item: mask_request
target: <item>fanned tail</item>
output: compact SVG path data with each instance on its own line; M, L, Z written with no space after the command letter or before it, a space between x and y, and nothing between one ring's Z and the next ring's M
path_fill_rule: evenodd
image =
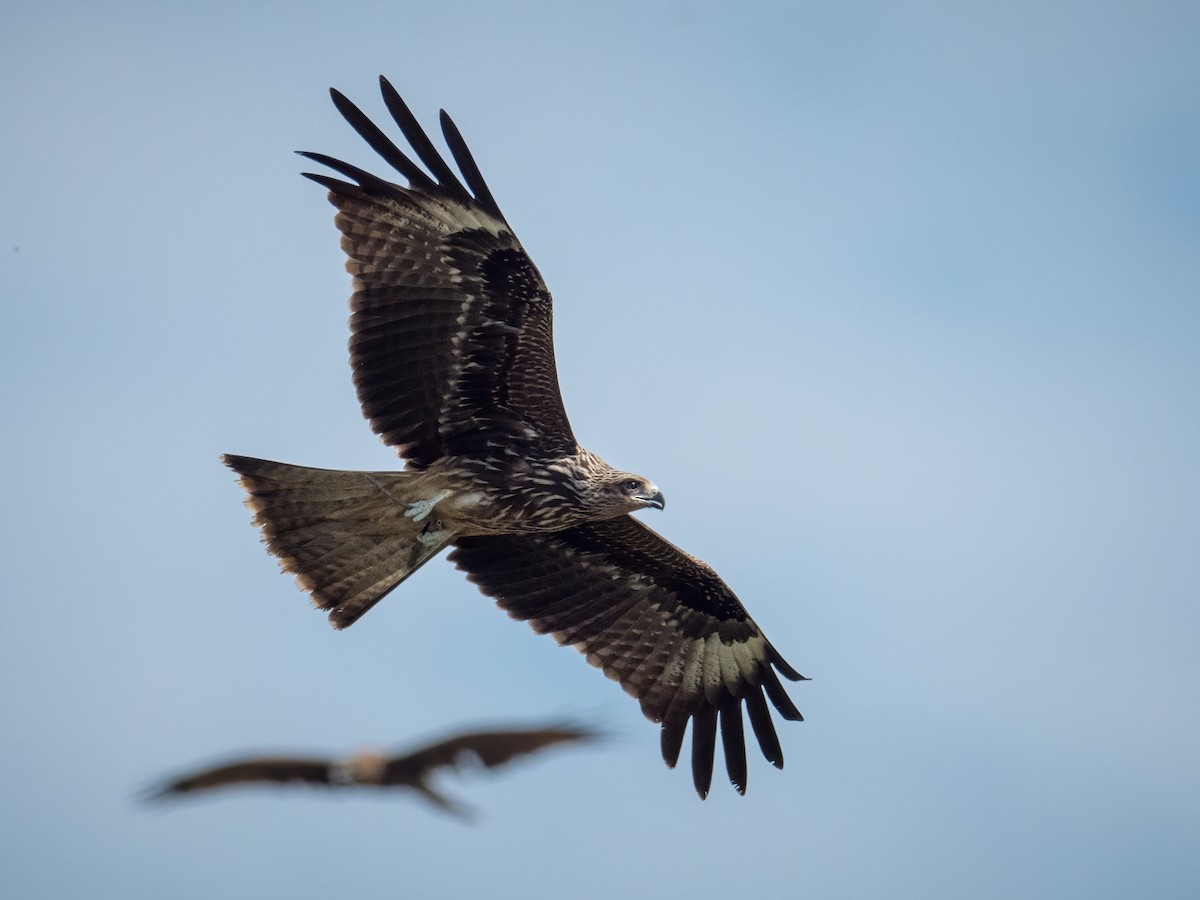
M368 472L319 469L227 454L221 460L239 475L241 484L248 494L247 504L270 552L279 559L282 570L295 574L297 584L310 595L315 606L328 611L331 624L340 629L351 624L446 545L454 534L440 530L436 515L417 523L411 513L410 504L420 501L420 472Z

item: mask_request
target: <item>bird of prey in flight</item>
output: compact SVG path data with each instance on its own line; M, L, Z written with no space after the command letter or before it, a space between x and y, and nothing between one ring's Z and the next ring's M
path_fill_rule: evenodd
M766 700L787 720L803 719L776 675L802 680L759 629L732 591L709 566L669 542L631 516L637 509L664 509L664 496L648 477L616 469L576 442L559 393L552 337L552 295L510 228L457 128L443 110L441 130L462 178L445 161L389 81L380 78L384 103L423 169L340 92L330 91L336 108L364 140L408 182L402 187L328 155L301 154L341 175L305 174L328 190L352 278L350 360L359 401L373 429L407 461L403 471L375 472L317 469L228 454L222 460L237 472L267 547L338 629L348 626L447 545L450 560L512 616L578 650L640 702L644 715L661 725L662 757L673 768L691 722L693 781L702 799L710 789L719 726L729 779L744 794L747 774L742 705L766 759L781 768L784 758Z
M467 809L433 788L428 779L439 769L454 769L474 758L487 769L498 767L516 758L537 753L557 744L595 740L599 734L583 728L560 725L536 729L484 731L458 734L401 755L388 756L375 751L363 751L343 759L283 756L260 756L241 758L193 772L165 783L146 794L146 800L158 800L222 787L282 784L308 784L335 788L362 787L414 789L440 809L463 818L468 816Z

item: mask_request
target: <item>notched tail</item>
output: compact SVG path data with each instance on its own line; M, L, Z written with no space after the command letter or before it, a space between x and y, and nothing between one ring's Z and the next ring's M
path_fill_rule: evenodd
M418 523L408 511L410 505L427 498L420 497L420 473L346 471L311 468L225 453L221 461L236 472L267 548L279 561L282 569L295 575L298 586L310 594L314 605L329 612L330 622L340 630L353 622L444 547L454 535L439 529L439 522L432 516Z

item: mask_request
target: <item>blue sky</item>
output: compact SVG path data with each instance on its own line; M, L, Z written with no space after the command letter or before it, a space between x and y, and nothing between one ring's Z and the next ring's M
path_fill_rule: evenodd
M0 41L2 338L5 627L0 633L0 760L9 776L0 815L0 893L16 897L427 896L801 895L816 897L1193 897L1200 888L1200 703L1200 466L1200 12L1190 3L840 4L260 4L50 4L6 11ZM384 170L327 101L331 84L378 117L377 74L386 73L429 127L445 106L464 132L496 197L555 294L560 380L577 435L614 464L649 474L672 501L651 526L718 568L785 656L813 680L790 689L808 722L781 725L786 770L752 759L746 798L719 784L705 803L659 761L656 731L622 692L571 652L509 620L444 562L429 565L351 630L335 634L265 554L218 453L229 451L319 466L386 469L397 464L361 419L345 361L347 278L323 191L298 176L303 148ZM563 752L501 774L446 780L482 819L469 828L401 798L234 794L155 813L133 802L138 788L186 765L247 748L337 749L408 742L466 724L581 716L613 733L603 748Z

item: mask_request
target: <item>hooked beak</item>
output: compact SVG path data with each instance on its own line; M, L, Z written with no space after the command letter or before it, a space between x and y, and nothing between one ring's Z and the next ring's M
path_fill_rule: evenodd
M651 496L637 498L646 506L653 507L661 510L665 509L665 499L660 490Z

